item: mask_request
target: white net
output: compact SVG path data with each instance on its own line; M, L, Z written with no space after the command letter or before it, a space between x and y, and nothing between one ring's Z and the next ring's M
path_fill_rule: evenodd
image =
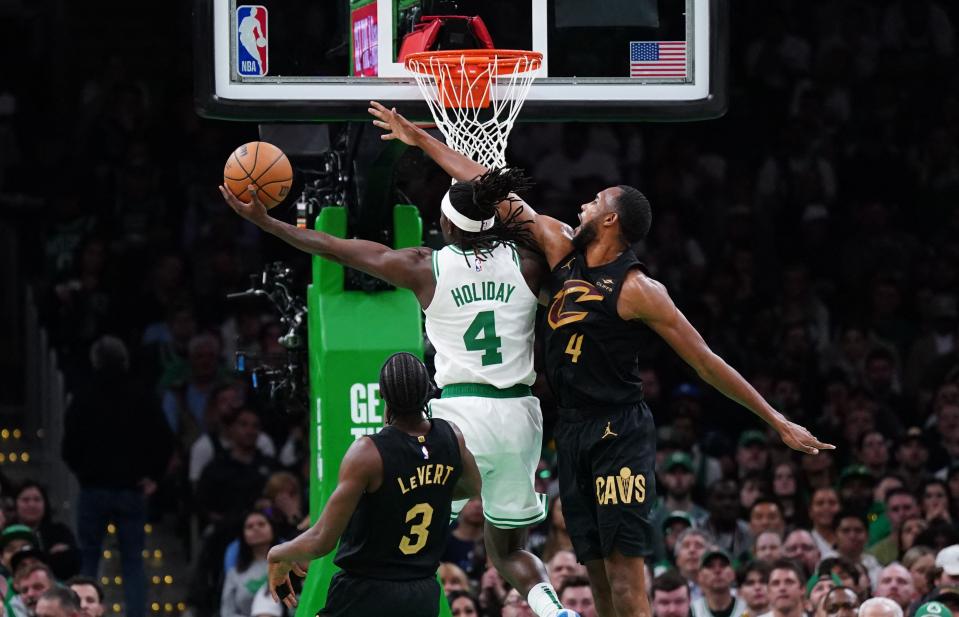
M541 53L501 50L467 51L469 52L425 52L411 55L406 62L428 104L436 125L446 138L449 146L487 167L506 167L505 152L509 134L526 98L532 83L541 65Z

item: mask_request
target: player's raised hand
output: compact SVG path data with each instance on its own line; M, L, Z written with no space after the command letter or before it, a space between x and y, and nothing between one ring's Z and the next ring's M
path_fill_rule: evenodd
M219 189L224 199L230 207L242 217L258 225L269 218L266 208L260 200L257 194L255 185L249 185L248 189L252 197L252 201L248 203L240 200L229 190L224 186L220 184Z
M830 450L835 449L834 445L822 442L817 439L804 427L796 423L787 420L778 429L781 438L786 445L795 450L808 454L818 454L820 450Z
M417 128L414 124L397 112L395 108L389 109L375 101L370 101L371 106L367 111L376 118L372 124L388 132L380 136L384 140L392 140L397 139L408 145L415 145L415 139Z

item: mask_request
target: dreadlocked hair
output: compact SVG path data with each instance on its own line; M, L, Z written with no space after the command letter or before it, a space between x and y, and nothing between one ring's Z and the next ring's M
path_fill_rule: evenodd
M427 368L415 355L405 352L401 352L392 355L386 361L380 373L379 384L381 396L386 403L387 409L392 417L409 416L417 414L423 411L432 393L432 386Z
M530 222L518 220L522 210L522 204L514 208L513 203L520 201L511 194L529 188L534 184L520 168L494 168L470 181L456 183L449 190L449 201L458 212L473 220L485 220L495 216L495 222L489 229L479 232L467 232L453 226L453 242L466 253L471 251L477 259L490 256L499 244L511 244L532 247L534 243L528 226ZM509 215L501 217L496 206L503 201L510 201Z

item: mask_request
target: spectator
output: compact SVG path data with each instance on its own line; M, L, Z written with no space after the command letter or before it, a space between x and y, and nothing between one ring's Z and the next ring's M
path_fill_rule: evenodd
M80 538L83 575L96 577L107 523L115 523L124 580L125 611L129 617L141 617L145 614L147 585L142 553L145 547L144 525L147 521L147 498L155 492L158 482L165 472L172 453L172 437L149 389L130 379L128 354L125 346L118 338L107 336L96 340L90 351L93 374L87 388L78 391L65 415L62 451L64 460L76 476L81 488L77 506L77 527Z
M885 511L891 525L891 532L887 537L870 547L869 552L883 565L888 565L897 559L900 553L899 541L901 526L906 519L918 516L920 512L916 499L912 493L903 488L891 490L885 495Z
M176 435L182 452L186 453L205 430L205 413L208 398L217 384L220 367L220 345L218 339L210 334L198 334L191 339L188 346L189 375L182 382L171 385L163 394L162 408L171 431Z
M228 418L227 423L231 443L231 447L224 455L210 463L204 471L197 486L197 496L199 503L213 522L222 521L228 514L251 507L260 495L274 466L273 461L263 456L256 447L260 429L259 417L251 408L241 408Z
M959 613L959 589L952 587L946 587L934 590L930 595L932 601L941 603L950 609L953 615Z
M925 466L929 458L929 449L925 442L922 430L918 427L912 427L906 430L902 438L898 441L895 451L895 457L898 464L896 472L904 481L905 488L915 494L926 479L930 475Z
M865 513L871 508L874 498L873 493L877 483L876 478L869 469L861 465L855 465L844 468L839 477L838 490L841 504L846 508Z
M262 512L252 512L244 516L239 557L236 566L227 572L221 596L220 617L250 617L254 597L259 588L266 583L267 563L266 557L270 548L277 542L271 522Z
M835 534L833 522L840 509L839 499L836 490L830 487L816 489L813 493L809 508L809 515L812 525L811 534L822 557L830 556L834 552L835 540Z
M771 486L765 473L757 472L752 472L740 478L739 501L741 510L748 513L757 500L765 497L771 493Z
M695 528L691 528L683 532L676 541L675 558L677 570L687 581L690 585L690 598L694 601L703 596L697 582L702 557L711 544L712 539L707 532Z
M510 589L503 602L501 617L536 617L525 598L515 589Z
M785 530L785 523L779 503L774 498L768 497L762 497L754 502L749 511L749 528L753 538L765 531L772 531L782 536Z
M740 617L747 609L746 601L732 595L731 587L735 580L735 576L729 555L717 548L706 549L701 559L697 581L699 587L702 591L702 597L692 603L692 617L711 617L718 615L733 617Z
M898 545L899 547L899 555L900 559L903 554L916 545L917 538L928 528L928 524L925 519L915 516L904 520L900 528Z
M806 586L806 597L807 595L806 610L807 614L814 615L819 612L819 609L822 605L822 601L828 592L840 585L839 579L834 575L818 574L809 579Z
M800 567L791 560L782 559L772 564L770 573L768 586L771 608L769 617L803 617L803 592L802 581L803 573Z
M76 576L67 581L67 586L76 593L80 601L80 610L84 617L103 617L106 611L106 608L103 603L103 590L98 581L90 577Z
M860 607L859 614L860 617L903 617L903 612L901 607L894 601L888 598L877 597L866 600Z
M68 588L59 586L55 586L41 595L36 605L36 617L78 617L81 613L81 607L79 598L75 592Z
M653 617L691 617L691 599L689 586L686 578L675 571L670 570L656 577L653 581L652 588L652 599L651 606Z
M884 567L880 574L878 584L875 591L876 596L892 599L905 611L918 596L910 572L902 565L895 563Z
M889 459L889 452L885 435L880 431L876 430L872 430L862 434L860 438L857 450L857 456L859 463L867 467L875 477L880 477L888 471Z
M772 562L782 557L783 545L782 539L779 533L772 530L761 532L756 538L752 553L755 558L762 561Z
M938 551L954 544L959 543L959 533L953 525L943 521L935 520L928 524L927 528L916 536L915 543L918 544L928 546Z
M936 552L927 546L914 546L905 553L902 557L902 565L906 567L912 577L912 583L916 590L916 594L921 598L925 597L932 588L932 576L933 572L936 568Z
M480 605L483 611L484 615L495 615L500 612L503 607L507 595L510 589L508 585L499 574L495 568L489 565L483 575L480 581Z
M264 488L263 496L269 500L271 517L278 537L285 540L294 538L299 534L298 527L304 522L303 497L299 479L290 472L282 471L271 474Z
M482 507L482 502L478 497L468 501L457 517L456 522L441 561L453 563L459 567L470 576L475 576L485 560L485 553L483 545L483 532L485 520Z
M667 516L663 522L662 529L662 534L664 545L664 553L657 567L668 568L674 566L676 545L678 539L685 530L693 527L693 522L689 515L683 511L674 511Z
M14 554L23 548L29 546L38 546L38 540L35 534L31 528L25 525L19 524L13 524L5 527L0 535L0 564L3 568L2 576L7 577L11 576L13 572L11 560Z
M935 565L941 572L935 581L935 586L950 586L959 587L959 544L955 544L940 550L936 556Z
M478 601L467 591L455 591L447 595L452 617L479 617Z
M79 552L73 534L67 526L53 520L46 491L41 485L33 481L29 480L20 485L15 495L16 513L17 522L32 529L37 539L36 548L46 554L51 568L57 577L67 578L77 573L79 569Z
M941 602L932 601L921 605L916 610L913 617L953 617L953 612L948 606Z
M864 551L868 535L867 526L867 521L864 515L849 510L845 510L836 515L834 526L837 538L836 550L839 556L846 558L855 564L862 564L869 576L870 584L874 587L878 579L881 566L876 558Z
M437 572L443 588L447 595L455 591L464 592L468 592L470 588L469 581L465 572L455 564L448 562L441 562Z
M802 566L806 572L812 575L816 570L821 558L820 553L812 535L808 531L801 529L796 529L788 535L784 544L782 552L784 557L794 560Z
M925 481L922 485L919 492L922 515L929 521L939 519L949 522L953 521L952 508L950 502L948 484L944 481L936 478L932 478Z
M557 591L561 603L566 609L577 612L583 617L598 617L590 584L589 579L584 576L572 576L565 579L561 584Z
M577 562L575 554L571 551L559 551L554 556L547 564L547 569L551 583L555 589L558 589L566 579L575 576L586 576L586 572L585 567Z
M855 590L849 587L843 586L837 586L827 592L822 601L823 613L828 617L855 617L858 613L860 601Z
M767 473L768 469L769 455L768 440L763 432L755 430L747 430L742 433L738 441L735 458L740 479L751 473Z
M913 580L913 584L919 597L924 597L930 592L929 576L930 572L935 568L935 560L936 554L934 550L926 546L914 546L903 555L902 561L902 565L908 569Z
M739 519L739 492L735 480L723 480L710 487L707 499L707 507L709 515L701 526L714 538L715 544L731 555L739 556L748 552L752 545L752 536L747 523Z
M790 526L807 526L808 516L808 510L803 495L805 491L800 489L799 467L791 461L786 461L778 464L774 467L772 489L772 495L779 504L786 524Z
M661 505L668 512L679 510L686 511L694 521L702 520L709 513L692 500L692 492L695 482L693 463L691 458L683 452L678 451L672 453L667 459L664 465L663 486L664 492Z
M832 453L828 451L822 451L816 456L805 456L800 459L800 466L805 480L810 489L817 490L823 488L833 488L835 485L835 478L834 459Z
M31 563L15 569L14 580L14 587L22 601L28 617L36 617L36 606L39 599L42 595L54 587L55 579L53 572L45 563Z
M737 573L737 587L738 597L744 601L747 607L744 615L751 617L757 617L768 612L770 607L770 600L768 590L768 584L770 568L767 562L759 561L752 561L740 567Z
M230 449L230 444L225 423L231 414L243 406L243 395L240 387L234 383L225 383L214 387L208 399L205 414L204 432L192 445L189 452L189 468L188 477L193 486L198 482L206 466L218 456ZM275 447L270 437L261 431L257 439L257 449L266 457L271 458L275 457Z
M666 519L674 512L684 512L693 525L706 518L708 512L693 501L692 494L695 483L693 462L689 455L681 451L674 451L667 456L661 467L662 471L660 475L663 494L659 498L650 518L650 523L656 528L665 528ZM665 538L657 534L653 535L654 553L658 561L663 560L668 553L669 548L664 544Z

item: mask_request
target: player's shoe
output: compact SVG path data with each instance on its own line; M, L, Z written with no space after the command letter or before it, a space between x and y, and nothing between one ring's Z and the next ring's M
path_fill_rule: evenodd
M556 617L582 617L579 613L569 609L564 609L557 613Z

